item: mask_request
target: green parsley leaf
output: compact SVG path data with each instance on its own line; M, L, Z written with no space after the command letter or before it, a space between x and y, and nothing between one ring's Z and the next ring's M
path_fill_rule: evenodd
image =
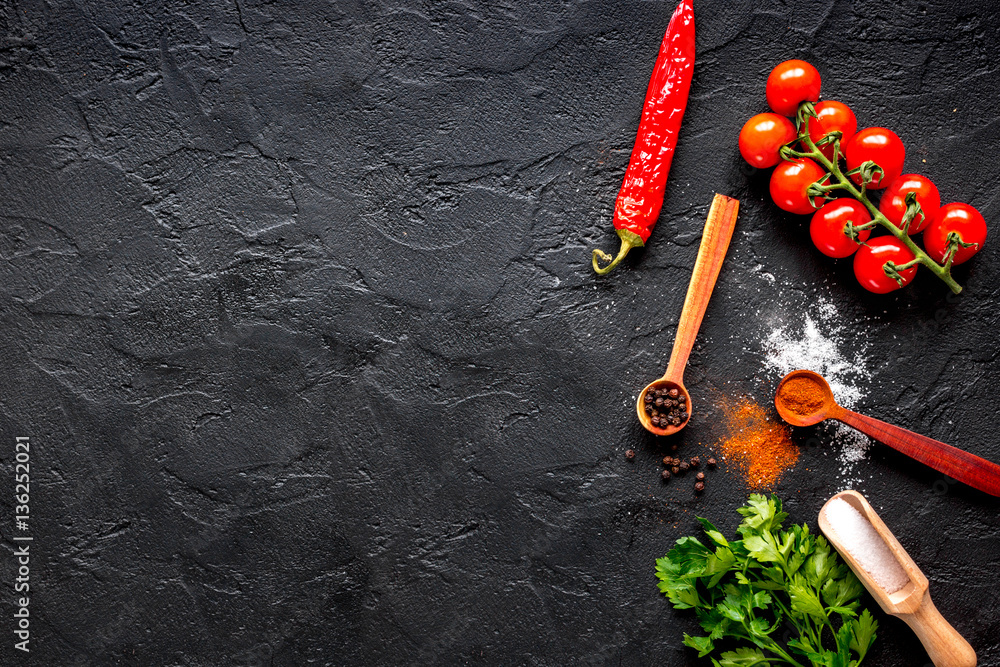
M850 645L850 649L858 653L857 665L864 658L868 650L874 642L876 635L877 623L866 608L856 620L852 620L850 625L851 629L852 637Z
M743 541L751 556L762 562L772 562L781 560L782 557L778 547L770 533L764 533L760 535L753 535L746 537Z
M734 651L729 651L722 653L720 662L713 664L717 664L723 667L750 667L768 664L768 660L762 651L756 648L741 648Z
M738 512L745 517L738 530L742 536L751 535L763 532L769 532L780 529L782 523L788 515L782 511L782 503L775 495L767 498L759 494L752 494L749 498L746 506L738 508Z
M685 633L683 640L683 644L699 651L699 658L704 657L714 650L714 646L710 637L693 637Z
M708 542L692 536L679 539L672 550L655 562L659 588L677 609L694 608L705 637L684 636L684 644L697 650L700 657L710 657L714 667L772 667L780 665L823 667L858 667L874 641L877 625L869 611L860 609L861 584L822 535L813 535L805 524L782 528L787 516L778 497L753 494L738 511L743 518L737 530L741 539L729 540L708 519L698 518ZM736 648L716 655L716 643L723 639L736 640Z
M736 560L735 556L731 550L725 547L719 547L716 551L707 558L703 572L706 575L713 575L706 585L710 588L716 586L721 579L727 574L734 564Z
M849 667L851 663L851 656L850 647L853 637L851 624L844 623L840 628L836 634L837 650L837 658L833 663L833 667Z
M804 578L800 576L796 576L793 581L788 587L788 591L791 599L791 605L792 611L812 616L823 621L827 620L827 615L819 598L811 587L806 584Z
M700 517L696 517L703 527L706 534L717 546L728 547L729 543L722 534L711 522L704 518Z

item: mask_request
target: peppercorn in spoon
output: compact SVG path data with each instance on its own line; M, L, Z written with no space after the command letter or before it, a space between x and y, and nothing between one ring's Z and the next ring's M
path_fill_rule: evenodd
M796 370L786 375L778 385L775 397L775 405L780 417L793 426L810 426L829 418L840 421L930 467L972 487L994 496L1000 496L1000 465L928 437L849 410L837 404L828 383L820 374L808 370Z
M690 396L683 383L683 374L734 230L740 201L722 195L716 194L709 212L678 327L668 367L663 377L647 385L637 399L637 412L641 423L649 431L657 435L671 435L683 429L690 419L692 408Z

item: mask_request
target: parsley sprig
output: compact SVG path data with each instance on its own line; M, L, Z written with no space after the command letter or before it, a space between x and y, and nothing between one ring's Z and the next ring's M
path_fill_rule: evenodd
M659 589L677 609L694 609L706 636L684 635L684 644L697 650L700 658L715 652L717 640L738 639L744 644L711 659L714 667L747 667L781 665L825 667L857 667L875 640L877 623L866 608L859 613L862 585L822 535L812 535L806 523L781 529L786 516L779 498L753 494L746 505L736 510L744 517L737 530L741 539L728 541L710 521L699 517L709 545L692 536L680 538L673 549L655 563Z

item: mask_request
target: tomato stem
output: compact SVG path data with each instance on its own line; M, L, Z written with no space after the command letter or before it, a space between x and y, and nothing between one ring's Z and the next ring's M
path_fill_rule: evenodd
M872 222L883 227L905 245L914 254L914 260L895 268L908 268L917 264L924 265L950 288L954 294L961 293L962 287L952 277L950 271L954 252L950 253L944 265L939 264L917 245L905 231L888 220L868 198L866 192L868 183L875 173L884 174L883 170L876 163L866 163L846 174L842 171L839 163L840 149L840 137L832 140L834 160L829 159L810 138L808 128L808 117L815 114L812 102L803 102L800 106L796 119L799 141L806 151L799 151L784 147L781 152L783 158L789 159L789 156L810 158L822 165L831 174L810 186L811 194L824 195L836 189L845 190L858 201L863 204L872 216ZM853 173L862 175L862 183L858 188L848 176ZM835 183L823 185L823 181L828 181L831 175Z

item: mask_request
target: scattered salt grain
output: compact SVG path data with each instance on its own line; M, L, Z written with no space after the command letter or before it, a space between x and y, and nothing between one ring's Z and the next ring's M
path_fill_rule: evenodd
M889 594L893 593L903 588L910 580L890 549L871 524L858 510L840 497L828 502L823 511L832 531L839 542L871 577L879 587Z
M798 369L813 370L826 378L838 403L847 408L856 408L865 396L864 387L871 382L871 373L867 364L867 342L849 329L834 304L821 296L816 296L808 307L800 326L781 323L770 331L764 339L764 366L774 370L779 377ZM840 490L856 487L861 481L855 473L856 464L864 458L871 441L863 433L833 420L824 422L820 428L830 434L839 446L838 459L841 465L838 476Z

